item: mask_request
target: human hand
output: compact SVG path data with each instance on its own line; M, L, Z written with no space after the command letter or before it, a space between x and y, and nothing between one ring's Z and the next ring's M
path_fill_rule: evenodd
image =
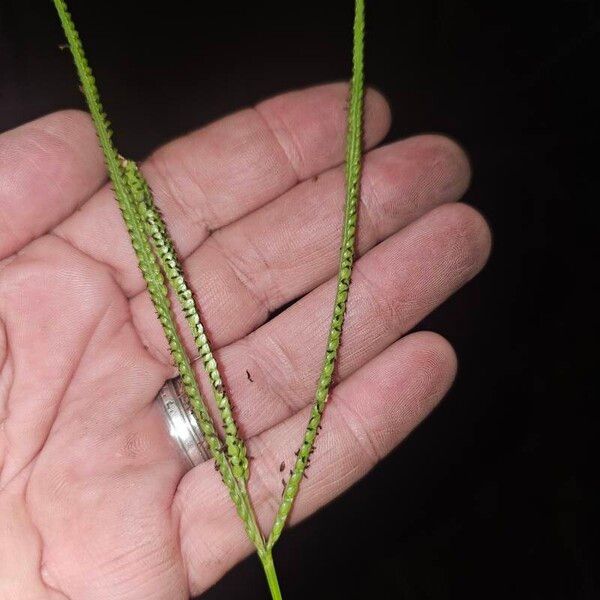
M184 598L204 591L253 549L211 461L189 470L168 436L155 396L166 379L176 375L113 195L105 181L105 170L89 116L64 110L0 135L0 598ZM162 147L142 166L181 255L219 361L251 460L250 493L263 531L269 529L281 495L280 462L291 463L304 429L322 359L334 293L343 201L346 84L332 84L283 95L236 114ZM313 461L290 519L297 523L349 487L398 444L438 402L452 383L457 361L448 342L432 332L403 335L482 268L489 254L490 234L482 217L473 209L457 203L469 183L469 167L463 152L447 138L428 135L397 142L366 153L358 231L358 251L335 387L325 414ZM370 90L366 99L366 148L376 146L389 128L389 109L379 94Z

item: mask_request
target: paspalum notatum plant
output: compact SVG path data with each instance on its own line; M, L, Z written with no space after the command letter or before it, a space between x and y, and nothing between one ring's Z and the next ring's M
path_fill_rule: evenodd
M477 272L486 259L490 238L482 218L464 206L433 208L459 198L470 177L464 155L452 142L433 135L407 140L369 154L373 173L366 188L372 202L366 216L360 198L363 145L371 147L385 135L389 114L379 94L367 93L365 132L363 136L363 72L364 0L355 0L351 86L332 85L284 96L204 132L202 160L210 162L211 136L240 135L240 128L255 129L253 156L260 156L262 175L228 182L230 196L247 199L213 207L209 190L202 198L210 225L199 233L179 211L190 203L180 183L164 186L165 168L197 151L193 137L176 141L140 167L119 154L76 28L63 0L55 0L112 185L72 212L103 178L84 118L76 112L55 116L0 137L0 155L12 161L11 143L49 131L64 143L50 152L70 176L46 193L70 205L55 210L52 203L36 217L5 209L22 226L0 242L0 396L4 426L0 506L10 523L11 544L0 549L0 574L10 597L25 585L49 597L177 597L202 591L250 549L237 530L244 530L262 562L272 598L282 598L273 561L273 549L290 517L301 518L361 476L426 414L451 383L456 362L448 344L433 334L419 333L397 340L439 302ZM151 400L164 380L178 373L221 480L216 486L212 466L202 465L185 475L164 439ZM277 280L274 297L241 273L231 257L242 248L261 262L268 250L293 266L268 275ZM259 358L272 356L274 349L291 361L282 381ZM352 327L343 337L346 357L336 366L348 300ZM269 322L268 312L300 296L304 298ZM351 287L357 235L362 256L358 275ZM216 294L204 304L206 278L214 274ZM247 301L256 307L242 319L228 318ZM204 322L217 305L228 304L227 315ZM237 161L225 148L217 169ZM274 222L287 228L284 237L273 229ZM277 396L281 412L266 407ZM114 219L114 197L123 218ZM32 154L41 147L37 140L27 147ZM85 166L86 177L70 173ZM330 279L337 253L337 277ZM345 149L344 178L339 166ZM232 521L232 507L243 522ZM269 151L257 148L268 138Z

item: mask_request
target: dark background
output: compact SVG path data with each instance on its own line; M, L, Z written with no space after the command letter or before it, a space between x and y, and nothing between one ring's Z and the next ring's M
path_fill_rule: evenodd
M421 325L446 335L457 350L461 365L457 382L445 402L395 453L340 499L282 538L276 554L287 600L315 598L397 598L403 600L444 600L452 598L599 599L598 565L593 557L598 545L592 485L598 471L585 462L593 451L598 422L593 415L592 364L598 353L593 334L595 309L591 286L596 277L598 178L598 59L600 47L600 9L598 3L582 0L539 3L477 3L445 0L412 2L372 0L368 1L367 79L390 98L395 119L390 139L425 131L445 132L459 140L471 156L475 178L466 199L484 213L494 231L494 252L486 271ZM163 141L279 91L348 77L352 3L345 1L187 3L87 2L72 0L71 5L124 154L139 158ZM64 40L50 1L0 0L0 131L60 108L82 105L69 55L56 48ZM257 560L250 557L201 598L205 600L266 598L266 590ZM317 592L311 596L315 578L303 576L309 567L316 572Z

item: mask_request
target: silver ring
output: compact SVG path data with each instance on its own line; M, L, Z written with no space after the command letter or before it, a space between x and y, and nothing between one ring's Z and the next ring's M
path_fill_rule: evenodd
M211 458L211 454L202 432L199 427L194 414L183 389L179 377L167 381L158 393L156 400L163 408L170 436L177 444L192 467L200 464Z

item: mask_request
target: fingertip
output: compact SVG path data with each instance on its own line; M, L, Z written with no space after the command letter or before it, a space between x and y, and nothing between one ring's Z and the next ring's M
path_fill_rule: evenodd
M461 241L464 249L463 256L465 265L473 276L483 268L489 257L491 250L491 231L486 220L478 210L467 204L460 202L448 208L450 218L449 225L457 239Z
M464 146L455 138L447 134L432 133L427 136L436 141L440 149L448 158L448 162L453 162L455 166L455 171L462 176L461 179L463 187L463 194L469 188L472 177L472 165L470 157Z
M453 347L448 340L436 332L428 331L420 331L407 336L405 340L411 343L414 363L418 369L426 375L426 379L434 384L433 389L428 391L428 396L440 400L454 382L458 367L458 357Z
M491 232L487 222L478 210L467 204L460 202L459 203L442 205L429 213L431 232L435 229L447 245L449 251L453 252L456 258L453 270L464 275L462 284L466 283L481 271L488 260L491 250Z
M429 156L432 162L430 170L435 171L437 166L443 166L444 173L448 174L446 186L446 195L456 199L462 197L469 187L472 179L472 170L470 158L463 147L454 139L446 135L435 133L426 133L411 138L425 157Z
M68 108L56 111L33 121L31 125L36 125L51 133L56 133L63 137L75 130L84 132L87 130L94 135L94 128L90 113L79 109Z
M30 135L40 137L34 140L48 152L51 152L64 161L67 155L71 161L76 163L79 169L85 170L87 175L97 179L99 186L104 178L104 166L102 154L90 114L82 110L69 108L57 111L41 117L21 127L30 129Z
M93 127L89 115L81 111L69 109L55 112L15 128L0 135L0 178L2 182L0 193L0 211L2 215L0 226L0 258L5 257L19 250L29 242L60 223L97 190L105 179L105 170Z

